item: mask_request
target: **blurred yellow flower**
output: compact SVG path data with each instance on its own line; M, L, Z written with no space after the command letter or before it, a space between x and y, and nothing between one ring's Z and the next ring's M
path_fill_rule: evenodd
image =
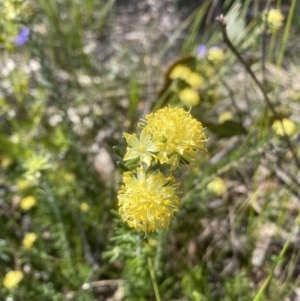
M286 133L287 136L291 137L296 133L297 129L297 128L294 122L286 118L285 118L280 121L281 120L275 120L272 126L273 129L276 134L280 136L284 136L285 134L283 133Z
M150 166L153 155L153 152L157 152L158 148L156 144L153 140L150 133L148 127L147 129L147 125L142 131L139 138L134 134L131 135L126 133L123 134L129 146L128 148L127 146L127 151L124 157L124 161L130 160L135 158L140 157L140 161L143 162L149 166Z
M205 151L205 143L207 140L206 136L203 130L202 124L191 116L190 113L180 108L175 107L175 108L166 107L154 113L148 114L146 117L148 124L147 126L159 150L157 158L161 164L165 163L171 165L170 171L174 170L178 167L181 160L187 163L195 160L200 151Z
M82 212L86 212L90 210L90 206L85 202L83 202L82 204L81 202L80 208Z
M23 279L24 275L22 271L18 270L11 270L13 271L9 271L4 277L3 282L4 287L9 288L7 289L12 289L17 287L20 281Z
M203 83L203 77L198 74L199 73L191 72L191 73L187 78L186 76L185 81L194 89L200 89L202 87Z
M123 185L118 193L119 207L119 211L122 216L123 221L128 223L129 227L146 232L152 232L157 229L160 230L169 226L170 220L178 209L180 201L176 191L179 185L172 176L167 178L160 172L154 173L147 173L141 168L137 168L137 172L136 176L132 171L123 173Z
M271 9L268 13L267 17L267 21L269 28L271 32L275 32L279 30L283 23L284 17L280 11L281 10L275 9Z
M199 102L200 101L200 97L198 93L194 90L190 88L185 88L179 92L179 99L188 107L196 106Z
M194 72L188 67L184 65L176 65L172 70L170 73L169 77L174 80L176 79L180 79L184 81L189 84L192 88L196 89L200 89L202 87L203 83L203 77L201 77L198 73Z
M207 186L208 191L211 192L216 195L219 196L223 195L226 192L227 188L225 183L223 179L219 177L217 177L213 179Z
M187 66L183 65L176 65L172 70L170 73L169 78L174 80L175 79L179 79L184 80L190 76L192 72Z
M34 233L28 233L24 238L22 243L25 248L27 249L31 249L31 248L36 240L37 239L37 235Z
M8 20L14 20L20 17L20 16L25 18L32 14L34 11L33 7L29 4L29 1L19 0L1 0L2 4L4 17Z
M233 115L232 112L228 111L225 111L219 115L218 122L221 123L225 123L223 122L231 120L233 119Z
M24 198L21 201L20 205L21 209L26 211L32 208L36 203L36 198L33 196L28 196Z
M21 1L3 0L3 4L2 2L3 7L3 11L4 15L7 20L12 20L19 16L19 15L21 12L21 7L20 3Z
M225 58L225 55L222 49L218 47L213 47L209 49L207 55L208 60L215 65L219 65L222 64Z

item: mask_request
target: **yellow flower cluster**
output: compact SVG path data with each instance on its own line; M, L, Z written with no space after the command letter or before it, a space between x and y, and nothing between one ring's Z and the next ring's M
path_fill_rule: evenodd
M281 136L285 136L285 134L290 137L291 137L297 132L297 128L295 123L291 120L286 118L284 118L280 121L281 120L275 120L272 126L273 129L276 134L277 135Z
M220 65L224 62L225 58L225 55L222 49L218 47L213 47L209 49L207 53L207 58L212 64L216 65Z
M221 196L225 193L227 189L226 184L222 178L218 177L217 177L213 179L207 186L208 191L216 195L217 196Z
M189 163L194 161L200 151L204 151L205 149L204 145L207 139L203 129L202 124L191 116L190 113L180 108L174 108L166 107L146 116L146 122L139 138L134 134L132 135L124 133L124 136L129 146L127 148L127 152L124 158L124 161L131 160L140 156L140 161L148 166L150 166L153 159L162 164L170 164L171 166L170 170L172 171L178 168L180 161Z
M123 185L118 193L119 209L123 219L130 227L147 232L158 230L169 226L170 220L178 209L180 202L177 189L179 185L172 176L165 176L160 170L152 171L154 165L159 169L163 163L169 166L169 173L173 171L179 167L180 161L187 164L196 160L199 153L205 151L205 143L207 139L201 123L192 117L190 113L180 108L174 108L166 107L146 116L145 122L141 124L142 130L139 135L123 133L128 144L127 151L124 157L124 161L140 163L136 169L125 172L123 176Z
M82 212L88 212L90 210L90 206L85 202L83 202L82 204L81 202L80 208Z
M196 159L199 152L205 150L204 145L207 139L203 129L202 124L191 116L190 113L180 108L171 108L167 107L146 116L148 125L147 126L158 149L157 159L161 164L165 163L171 165L171 171L175 170L179 165L179 161L192 162Z
M22 271L18 270L12 270L8 272L7 272L5 276L4 275L3 283L4 287L8 288L6 289L11 289L16 288L21 280L23 279L24 275Z
M119 211L122 215L124 220L131 227L142 230L146 232L151 232L157 229L160 230L169 226L171 218L178 209L176 208L180 205L180 200L176 193L178 185L172 177L167 178L160 172L153 173L151 172L146 173L141 166L141 168L137 168L136 176L133 172L125 172L123 178L124 185L121 188L118 195L119 203Z
M223 123L225 122L233 119L233 115L231 111L225 111L219 115L218 121L219 123Z
M190 88L185 88L179 92L179 98L186 106L191 107L195 106L200 102L200 98L198 93L194 90Z
M25 248L27 249L31 249L33 245L37 238L37 235L34 233L28 233L24 238L22 243Z
M192 71L191 69L184 65L176 65L171 72L169 76L172 79L180 79L184 81L190 85L193 89L199 89L202 87L204 79L197 73Z
M197 91L195 91L203 87L204 80L203 77L198 74L199 73L194 72L189 68L187 66L181 65L176 65L171 72L169 77L174 80L179 79L183 81L189 85L190 87L184 89L179 92L179 98L185 105L189 107L196 106L200 101L200 97Z
M36 198L33 196L28 196L24 198L21 201L20 206L22 210L26 211L30 210L34 205L35 207L36 202Z
M32 5L29 4L29 1L17 0L2 0L3 12L4 16L6 20L14 20L21 16L26 18L33 13L33 9Z
M268 12L267 17L267 22L270 32L275 32L279 30L282 26L284 18L284 17L280 11L281 10L276 9L272 9Z

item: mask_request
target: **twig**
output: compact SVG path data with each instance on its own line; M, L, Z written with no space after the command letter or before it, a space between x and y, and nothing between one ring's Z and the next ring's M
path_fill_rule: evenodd
M250 67L243 58L231 42L229 38L228 37L226 30L226 25L223 14L222 16L221 14L216 20L218 21L220 26L223 39L226 44L232 52L237 58L240 62L245 68L248 73L254 81L257 86L260 90L267 105L267 106L275 118L276 119L280 121L281 125L282 128L285 134L283 137L286 143L292 154L296 164L299 169L300 167L300 163L295 152L294 151L290 140L286 133L284 128L280 117L277 113L273 106L262 85Z

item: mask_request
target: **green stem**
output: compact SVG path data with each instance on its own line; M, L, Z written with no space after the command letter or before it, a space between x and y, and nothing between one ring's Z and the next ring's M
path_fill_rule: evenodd
M226 25L223 14L221 16L217 18L217 22L218 21L220 26L223 39L226 44L232 52L237 58L240 62L245 68L247 72L253 80L263 95L263 98L267 106L271 112L275 119L279 120L281 124L282 129L285 135L283 137L287 145L293 156L295 162L298 168L299 167L300 169L300 163L296 154L294 150L291 142L287 134L286 133L284 128L280 117L277 112L274 108L263 86L256 76L255 74L247 63L235 47L231 42L227 34L226 27Z
M289 39L290 28L291 30L291 24L292 20L296 5L296 1L298 0L293 0L290 8L286 26L285 29L284 35L283 37L282 46L280 50L279 59L278 57L277 67L281 67L282 63L286 48L288 37Z
M252 301L259 301L270 283L273 277L275 269L280 261L281 261L289 245L291 239L294 234L294 231L292 231L292 232L287 240L280 253L275 263L272 268L270 273L261 287L256 295ZM295 228L294 229L295 231Z
M156 279L153 267L151 258L149 256L148 259L148 265L149 269L152 282L154 291L155 293L156 301L161 301L161 300Z

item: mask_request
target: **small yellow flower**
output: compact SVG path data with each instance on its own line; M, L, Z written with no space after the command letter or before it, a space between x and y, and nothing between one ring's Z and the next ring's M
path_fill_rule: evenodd
M271 9L268 13L267 17L267 21L269 28L271 32L275 32L279 30L283 23L284 17L280 11L281 10L275 9Z
M28 233L24 238L22 243L25 248L27 249L31 249L31 248L36 240L37 239L37 235L34 233Z
M90 210L90 207L87 203L83 202L82 204L81 202L80 208L82 212L86 212Z
M192 72L189 76L185 78L185 81L194 89L200 89L203 85L203 80L204 82L202 75L201 77L198 73Z
M175 80L175 79L179 79L184 80L190 76L192 72L187 66L181 65L176 65L172 70L169 76L171 80L172 79Z
M204 145L207 140L206 136L203 130L202 123L191 117L190 113L180 108L175 107L175 108L166 107L146 116L149 130L152 135L155 142L159 149L157 157L161 164L165 163L171 165L171 171L177 168L181 160L185 162L193 162L200 151L205 151L205 147Z
M20 206L22 210L26 211L30 209L34 206L35 206L36 202L36 198L33 196L28 196L24 198L21 201Z
M233 115L232 112L228 111L224 111L226 112L221 113L219 116L218 122L222 124L223 123L226 121L232 120L233 119Z
M21 11L21 6L18 2L20 1L16 1L16 3L10 0L3 0L3 12L7 20L13 20L17 17L18 17Z
M208 192L209 191L213 193L218 196L220 196L224 194L226 192L227 188L225 183L223 179L219 177L217 177L207 185Z
M203 83L203 77L201 77L198 73L194 72L186 66L184 65L176 65L172 70L169 76L171 80L172 78L173 80L177 79L180 79L184 81L189 84L192 88L196 89L200 89L202 87Z
M207 57L210 62L215 65L219 65L222 64L225 58L225 55L222 49L218 47L213 47L208 50Z
M190 107L195 106L199 103L200 99L200 97L198 93L194 90L189 88L185 88L179 92L179 98L186 106Z
M24 275L22 271L18 270L11 270L13 271L9 271L4 277L3 282L4 287L9 288L7 289L12 289L17 287L20 281L23 279Z
M19 17L21 16L23 17L27 17L33 13L33 7L30 6L28 2L30 1L18 0L2 0L3 11L4 15L7 20L14 20Z
M137 175L135 175L131 172L125 172L123 175L123 185L118 193L119 207L119 211L122 216L123 221L128 223L129 227L146 232L152 232L157 229L160 230L169 226L170 220L178 209L180 201L176 191L179 184L175 182L174 177L165 178L161 172L155 173L147 173L141 168L137 168Z
M135 134L131 135L126 133L123 134L129 146L128 148L127 146L127 152L124 157L124 161L130 160L135 158L140 157L140 161L143 162L149 166L150 166L153 155L152 153L158 151L158 148L153 140L149 131L147 127L145 127L142 131L139 138Z
M291 137L296 133L297 129L297 128L294 122L286 118L285 118L280 121L281 120L275 120L272 126L273 129L276 134L280 136L284 136L286 132L287 137L288 136Z

